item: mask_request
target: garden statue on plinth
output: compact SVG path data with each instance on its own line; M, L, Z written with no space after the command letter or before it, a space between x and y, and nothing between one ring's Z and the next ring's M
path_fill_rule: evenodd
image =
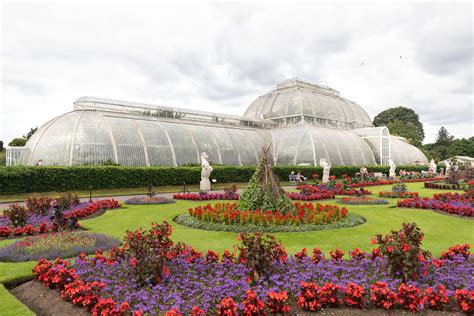
M433 174L436 174L437 172L437 166L434 160L435 159L431 159L430 163L429 164L429 172Z
M327 161L326 158L321 158L320 161L320 166L323 167L323 173L322 182L325 183L329 182L329 178L331 166Z
M207 162L208 157L206 153L204 152L202 153L201 154L201 165L202 169L201 173L200 190L201 191L208 191L211 189L211 185L209 179L210 175L213 170L212 165L211 167L208 161Z
M392 159L390 158L388 159L389 169L389 178L394 179L396 176L396 166Z
M445 169L445 177L448 177L450 175L451 171L451 164L449 160L446 160L445 165L446 166Z

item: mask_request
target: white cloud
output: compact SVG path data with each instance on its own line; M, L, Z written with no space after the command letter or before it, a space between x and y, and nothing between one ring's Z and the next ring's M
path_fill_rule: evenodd
M372 117L388 107L402 105L413 107L425 124L426 141L432 141L438 128L443 125L457 137L472 137L473 107L473 61L472 5L468 3L434 4L425 3L381 5L365 4L276 4L268 5L247 3L237 4L106 4L84 3L79 5L47 4L10 4L3 4L2 11L2 100L0 138L6 141L26 133L30 127L39 126L55 116L71 110L73 101L80 96L89 95L236 114L242 114L253 99L273 88L277 82L295 76L314 82L325 81L350 99L362 105Z

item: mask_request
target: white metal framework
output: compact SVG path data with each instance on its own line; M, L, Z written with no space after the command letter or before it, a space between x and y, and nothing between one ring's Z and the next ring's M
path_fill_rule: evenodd
M369 116L359 105L341 97L337 91L326 86L316 85L292 78L279 84L276 89L259 98L251 104L243 116L212 113L154 105L90 97L81 97L74 102L74 110L51 120L39 128L28 141L24 149L11 148L7 150L7 165L25 164L34 165L41 159L44 165L80 165L116 163L126 166L176 166L200 163L200 152L206 152L211 163L229 165L253 165L257 163L259 150L264 143L273 143L274 162L278 164L305 164L318 165L321 158L325 158L333 165L387 164L390 156L397 165L416 162L427 162L426 157L415 147L407 143L404 139L391 136L386 127L373 127Z

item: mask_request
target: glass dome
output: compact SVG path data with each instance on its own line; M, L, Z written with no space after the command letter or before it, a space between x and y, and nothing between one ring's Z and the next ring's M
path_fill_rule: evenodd
M206 152L211 163L229 165L255 165L258 161L258 154L262 145L272 143L275 164L300 164L319 165L320 158L325 158L333 165L387 164L390 157L399 165L419 162L427 164L427 159L419 149L409 144L402 138L391 136L387 127L373 127L369 116L359 105L341 97L337 91L326 86L313 84L296 79L281 82L276 89L259 98L251 104L243 116L207 112L149 104L90 97L81 97L74 102L74 110L51 120L38 129L29 140L24 148L7 148L7 165L27 164L32 165L42 160L44 165L87 165L109 163L117 163L124 166L178 166L190 164L200 164L200 153Z
M256 99L247 109L244 116L256 119L270 119L279 122L281 126L290 123L300 123L300 121L296 122L292 122L291 117L303 118L305 122L316 126L339 129L347 129L360 128L372 126L372 122L369 116L362 107L355 103L339 96L339 92L326 86L312 84L296 79L290 79L277 85L276 89Z

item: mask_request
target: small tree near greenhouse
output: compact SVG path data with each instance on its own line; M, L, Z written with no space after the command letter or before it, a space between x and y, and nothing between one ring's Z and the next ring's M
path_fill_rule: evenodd
M274 173L272 167L272 162L270 153L271 145L264 145L262 149L261 157L256 169L248 184L239 199L238 205L240 210L256 210L256 209L275 212L279 211L283 214L290 212L294 210L291 200L287 196L285 191L280 187L278 178Z

